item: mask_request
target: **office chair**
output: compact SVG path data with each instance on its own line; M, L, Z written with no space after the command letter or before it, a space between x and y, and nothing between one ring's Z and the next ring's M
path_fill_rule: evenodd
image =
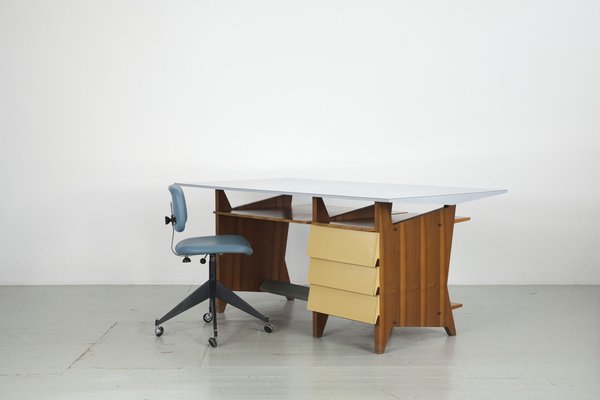
M207 255L209 259L209 280L191 294L160 319L155 320L155 333L158 338L165 332L161 324L208 299L209 299L209 311L203 315L203 320L208 323L213 322L213 337L208 338L209 344L216 348L218 335L217 326L216 297L237 308L265 322L264 329L267 333L273 332L273 327L269 322L269 318L256 310L246 302L216 279L216 255L221 254L237 253L251 255L253 251L249 243L244 237L237 235L222 235L188 238L179 242L173 247L175 232L183 232L187 221L187 211L184 193L180 185L174 184L168 187L172 197L171 217L165 217L165 224L172 224L173 232L171 247L173 252L178 256L182 256L184 263L190 262L189 256L202 255L200 263L205 264Z

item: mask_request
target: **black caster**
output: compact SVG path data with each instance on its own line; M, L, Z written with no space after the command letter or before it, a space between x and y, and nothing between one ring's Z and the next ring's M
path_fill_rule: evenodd
M216 346L217 348L217 342L215 338L212 337L208 339L208 341L211 347L215 348Z
M164 328L160 326L155 326L155 334L158 338L159 337L164 333Z
M212 313L208 312L203 315L203 320L208 323L212 321L213 319Z
M264 331L268 333L272 333L274 328L272 324L268 323L264 325Z

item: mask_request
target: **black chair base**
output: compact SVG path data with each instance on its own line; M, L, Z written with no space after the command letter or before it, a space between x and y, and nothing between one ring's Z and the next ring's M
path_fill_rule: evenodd
M216 299L218 298L248 314L249 314L266 323L263 329L268 333L273 332L273 327L269 322L269 318L258 311L232 291L226 287L216 279L216 256L211 253L209 265L209 280L197 289L161 318L155 321L155 332L156 336L161 336L164 332L164 328L160 325L187 310L209 299L209 312L203 315L204 322L213 322L213 337L209 338L209 343L212 347L216 347L218 335L217 324Z

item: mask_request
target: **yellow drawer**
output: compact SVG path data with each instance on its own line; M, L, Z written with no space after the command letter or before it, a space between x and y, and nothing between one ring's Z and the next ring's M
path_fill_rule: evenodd
M308 280L311 285L315 284L321 286L339 289L374 296L379 285L379 268L371 268L360 265L349 264L315 258L311 258L310 261L308 275Z
M311 224L307 249L308 256L316 258L330 260L345 263L374 267L379 257L379 234L376 232L369 232L346 229L325 227Z
M307 305L307 309L313 311L345 318L366 323L375 324L379 315L379 296L370 296L362 294L315 285L311 285Z

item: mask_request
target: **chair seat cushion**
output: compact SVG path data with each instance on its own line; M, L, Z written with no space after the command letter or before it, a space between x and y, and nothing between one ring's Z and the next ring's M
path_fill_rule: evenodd
M175 247L176 253L183 255L223 254L232 253L239 253L248 255L252 255L252 249L249 243L244 237L237 235L219 235L215 236L197 237L185 239L179 242Z

